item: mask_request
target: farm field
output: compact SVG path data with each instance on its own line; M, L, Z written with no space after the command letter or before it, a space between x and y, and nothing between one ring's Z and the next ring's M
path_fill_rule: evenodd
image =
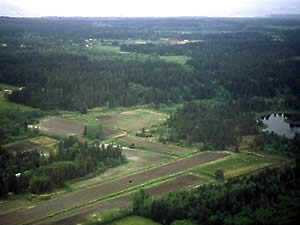
M142 170L149 168L155 165L156 166L160 164L165 163L168 161L173 160L173 158L169 156L141 150L125 148L123 148L123 152L125 155L128 161L127 163L114 168L112 168L97 176L93 178L77 182L70 184L71 189L85 188L95 184L102 183L108 180L114 179L118 177L126 176L129 174L135 173Z
M149 140L145 138L141 138L134 136L126 136L117 140L117 142L125 146L129 146L133 143L134 143L136 148L138 149L142 149L159 153L164 154L176 156L182 156L187 155L192 153L192 150L187 148L183 148L178 146L172 145L168 145L160 143L153 141L149 141Z
M134 187L156 179L169 176L173 174L178 173L209 162L228 156L228 153L204 152L181 160L164 165L160 167L149 170L122 178L86 189L71 193L55 199L39 203L38 204L23 210L19 210L5 214L0 216L0 221L3 221L7 225L17 224L27 222L41 217L45 217L57 212L89 203L90 201L94 201L105 197Z
M168 115L150 110L142 109L133 109L135 110L130 110L121 112L116 114L110 114L102 115L97 117L97 122L106 126L118 129L120 129L128 131L135 131L143 129L141 128L150 127L152 124L156 124L167 119Z
M56 224L60 225L77 224L89 219L100 213L104 213L111 210L130 206L133 200L134 194L130 194L117 198L108 200L94 205L90 207L85 209L81 212L67 214L57 218L50 218L38 224L43 224L52 225ZM188 188L193 186L202 184L208 181L199 176L192 175L188 174L188 175L179 176L172 180L149 188L145 189L146 194L148 194L153 197L179 190Z
M84 124L83 124L79 122L60 118L56 117L50 117L41 121L39 126L39 130L43 133L53 135L69 136L72 135L82 135L82 134L84 130Z
M266 157L262 157L245 153L240 153L236 154L233 154L226 158L204 165L203 165L194 170L194 172L200 175L206 175L214 177L215 175L215 171L218 169L222 169L224 173L225 179L226 179L230 178L249 173L258 169L266 167L279 162L279 160L277 159Z

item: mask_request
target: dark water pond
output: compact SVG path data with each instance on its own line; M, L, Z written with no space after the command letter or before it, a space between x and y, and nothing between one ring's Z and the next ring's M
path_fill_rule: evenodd
M272 114L270 115L262 118L262 122L269 127L267 127L267 128L262 131L272 132L272 131L277 134L282 136L286 136L288 138L293 138L297 132L300 133L300 126L297 126L291 125L285 121L283 120L287 118L286 117L284 114Z

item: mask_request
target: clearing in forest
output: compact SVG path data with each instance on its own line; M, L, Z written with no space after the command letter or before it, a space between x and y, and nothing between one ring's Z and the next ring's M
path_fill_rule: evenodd
M84 124L81 123L76 121L54 117L50 117L41 121L39 126L39 130L44 133L46 134L55 135L67 136L76 135L82 135L84 130Z
M146 138L142 138L134 136L127 136L121 138L117 140L117 142L125 146L129 146L134 143L136 149L142 149L147 151L156 152L162 154L172 155L177 156L181 156L191 154L192 152L190 149L184 148L178 146L166 144L158 143L160 142L150 141Z
M111 127L128 131L132 131L141 130L142 128L149 127L153 124L156 124L165 120L168 118L168 115L149 110L143 109L135 109L133 110L125 111L120 113L114 114L110 114L102 115L97 117L97 120L99 123L109 127Z

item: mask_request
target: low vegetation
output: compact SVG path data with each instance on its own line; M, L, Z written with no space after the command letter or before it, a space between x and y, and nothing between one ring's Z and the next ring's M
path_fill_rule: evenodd
M218 169L222 169L225 179L227 179L246 174L259 169L264 168L270 165L275 164L279 162L279 160L274 159L266 157L262 156L264 155L258 156L245 153L238 153L217 161L201 166L193 171L201 175L207 175L215 178L215 174Z

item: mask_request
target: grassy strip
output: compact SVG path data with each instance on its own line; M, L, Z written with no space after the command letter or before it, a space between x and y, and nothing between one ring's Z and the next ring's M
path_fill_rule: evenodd
M161 225L149 219L142 217L136 216L132 216L128 215L120 218L117 218L108 222L107 221L106 217L110 217L112 215L110 214L106 215L105 213L105 215L96 217L94 221L88 223L85 225L105 225L103 224L112 225L134 225L132 224L141 225ZM115 212L116 215L119 212ZM104 221L102 223L102 217ZM100 222L99 220L100 218Z
M143 188L149 188L171 180L181 175L184 175L191 172L195 172L195 168L193 168L183 171L164 177L152 180L143 184L137 185L133 187L102 197L101 198L90 201L81 205L66 209L49 215L45 217L37 219L36 220L25 223L26 224L32 224L52 217L73 211L80 210L84 208L86 208L95 204L103 201L115 199L120 197L134 193L140 189ZM224 159L220 159L216 161L209 163L199 167L203 169L205 166L214 168L218 163L229 164L231 164L227 162L233 159L231 158L229 158ZM270 164L261 168L256 168L255 171L249 171L245 172L245 170L243 174L247 174L270 167L270 166L279 165L277 161L276 163ZM207 176L211 178L215 176L210 173L212 172L207 172L206 175ZM241 176L237 174L233 177L236 177ZM208 179L208 182L211 182L213 180ZM238 154L236 154L233 156L242 154L242 153ZM214 179L213 182L217 182ZM205 174L205 171L204 173L201 174ZM271 160L273 159L268 159Z
M229 157L218 160L201 166L194 170L194 172L200 175L215 176L215 171L220 168L224 171L224 174L226 179L238 176L242 174L246 174L252 171L269 166L273 164L278 162L278 160L277 159L265 158L260 157L243 153L237 153L239 154L234 154Z

